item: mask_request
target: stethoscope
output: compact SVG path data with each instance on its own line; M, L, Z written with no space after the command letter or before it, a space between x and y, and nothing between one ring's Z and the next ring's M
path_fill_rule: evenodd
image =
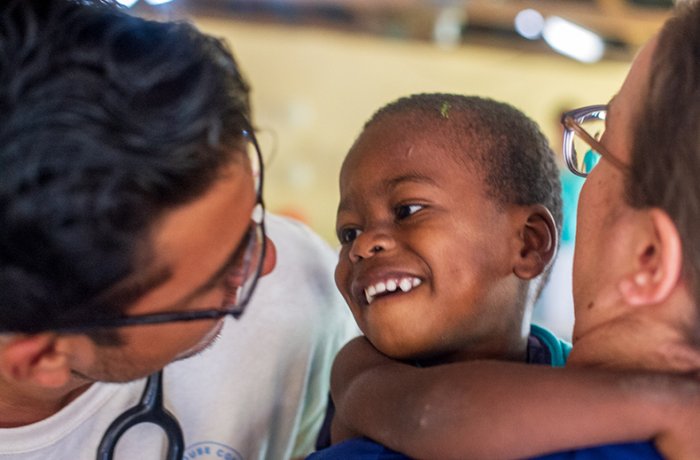
M105 432L98 448L97 460L112 460L117 443L123 434L132 427L141 423L151 423L157 425L165 432L168 441L167 460L182 460L184 453L184 438L182 430L175 416L163 407L162 376L162 370L152 374L148 377L144 391L138 404L127 410L114 420Z

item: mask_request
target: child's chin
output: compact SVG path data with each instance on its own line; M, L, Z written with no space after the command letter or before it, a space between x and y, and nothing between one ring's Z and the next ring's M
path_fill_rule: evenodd
M423 350L413 350L409 345L403 344L404 345L393 343L389 344L385 343L375 343L370 340L374 346L378 350L383 354L392 359L409 363L414 365L423 362L428 363L436 360L434 353L427 353Z

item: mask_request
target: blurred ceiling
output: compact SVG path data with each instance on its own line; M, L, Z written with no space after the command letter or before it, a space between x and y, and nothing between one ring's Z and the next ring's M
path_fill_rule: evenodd
M512 27L514 17L523 9L536 9L545 16L556 15L569 20L595 32L609 40L613 40L636 47L644 43L660 26L667 17L672 6L671 0L639 0L635 2L622 0L591 0L587 1L537 0L514 0L506 1L474 0L465 4L470 23L487 25L500 28Z
M523 10L535 10L544 18L558 16L593 32L606 41L606 57L628 59L638 46L650 38L668 16L673 5L673 0L175 0L169 4L156 6L139 3L139 7L154 10L165 8L182 10L189 14L224 16L240 19L337 28L400 38L439 41L452 45L469 41L545 51L547 47L538 40L527 40L516 33L515 18Z

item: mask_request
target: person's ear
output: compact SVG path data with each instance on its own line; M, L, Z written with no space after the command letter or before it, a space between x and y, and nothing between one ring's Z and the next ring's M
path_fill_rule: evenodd
M639 244L634 247L635 268L632 272L621 279L618 286L620 292L627 304L632 305L638 305L657 304L667 299L673 292L680 280L683 262L682 245L680 236L675 225L666 212L658 208L653 208L645 212L649 222L644 226L640 226L643 233Z
M513 270L515 275L524 280L532 279L540 275L553 260L557 250L558 232L554 219L550 211L544 206L538 204L527 207L528 213L520 232L519 247L519 253Z
M272 240L268 237L266 237L266 247L265 258L261 272L261 277L266 275L273 271L276 265L277 259L277 255L276 246Z
M70 377L70 369L67 357L57 346L58 336L48 333L25 336L20 335L9 338L0 348L0 372L6 380L22 384L29 384L49 388L56 388L67 384Z

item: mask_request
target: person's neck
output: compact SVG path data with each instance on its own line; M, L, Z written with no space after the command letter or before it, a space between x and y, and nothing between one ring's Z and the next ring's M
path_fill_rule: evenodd
M74 381L66 387L46 389L27 384L23 385L15 385L0 378L0 428L14 428L38 422L54 415L87 390L92 385L83 381Z
M683 373L700 373L700 343L698 339L698 318L695 305L689 303L685 305L677 304L656 305L632 310L627 314L619 316L588 331L576 340L567 363L568 366L591 366L633 370L648 370L658 372Z
M515 313L509 318L504 318L494 327L486 327L467 335L459 345L450 350L444 350L439 354L435 354L431 356L415 357L406 361L422 367L427 367L436 365L479 360L492 360L522 362L527 361L528 346L531 328L532 305L526 304L519 313Z
M419 359L413 360L413 364L425 367L436 365L477 360L491 360L508 361L525 362L527 358L528 335L523 337L515 337L509 342L498 340L491 343L474 343L460 350L427 359ZM494 337L502 338L501 334L494 334Z

